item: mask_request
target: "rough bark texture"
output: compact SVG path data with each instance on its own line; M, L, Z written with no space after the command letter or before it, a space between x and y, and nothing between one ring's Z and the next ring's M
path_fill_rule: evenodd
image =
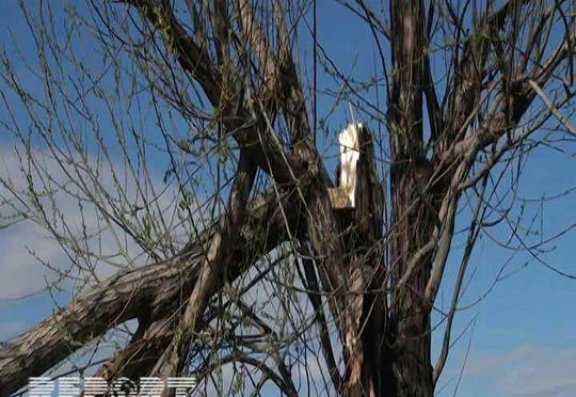
M7 343L0 351L0 397L8 396L26 384L29 377L38 376L98 335L115 326L133 318L139 319L141 332L137 332L135 338L128 348L117 355L125 358L114 357L115 364L130 362L128 373L144 377L146 365L139 365L139 360L156 362L158 356L153 352L161 352L173 333L173 327L167 327L164 318L170 317L183 302L181 297L189 296L194 290L200 269L205 260L205 251L216 231L213 227L182 250L181 254L174 258L112 277L79 296L62 311L50 317L28 332ZM226 262L228 280L233 281L260 257L286 239L284 220L278 210L280 204L273 193L259 196L251 202L248 215L249 220L242 228L239 238ZM287 212L292 216L298 217L299 210ZM290 207L287 200L282 205Z
M140 326L127 347L118 351L97 373L111 380L119 376L179 376L198 331L206 324L208 302L220 292L224 283L236 279L264 254L287 240L310 256L303 260L305 279L319 330L321 347L335 390L345 396L432 397L438 376L431 365L431 311L443 274L453 234L459 193L483 177L514 142L509 132L516 127L533 100L563 61L573 57L574 34L553 49L535 51L529 44L523 63L501 49L504 39L514 48L513 35L499 32L529 1L511 0L494 9L488 8L471 24L469 33L458 27L457 37L463 48L455 50L443 105L439 104L431 73L429 36L434 19L434 5L421 0L389 1L390 31L385 33L390 43L392 69L388 79L386 124L390 151L389 175L382 182L377 173L373 138L367 128L359 129L357 184L353 201L334 188L312 137L304 92L292 54L293 42L281 0L271 0L270 21L266 21L266 8L249 1L188 2L194 27L183 24L171 1L125 0L126 9L142 19L135 24L162 48L210 102L215 124L240 147L241 157L225 214L215 225L185 247L177 257L115 276L75 298L66 308L0 349L0 397L6 397L24 385L29 376L38 376L98 335L126 320L137 318ZM282 362L275 357L279 375L263 366L258 368L289 396L297 393ZM345 371L340 373L333 349L323 303L327 303L341 342ZM479 118L481 91L489 89L497 71L503 76L492 106ZM470 181L466 178L480 151L492 144L493 160ZM257 169L264 171L273 189L248 202ZM448 4L445 12L455 25L462 23ZM430 136L425 138L423 105L427 108ZM534 25L545 24L549 17L533 18ZM256 367L261 364L253 357L242 357ZM542 27L530 33L536 40ZM367 11L368 23L374 15ZM441 359L446 359L447 344Z
M432 174L431 165L425 157L422 113L423 97L422 84L424 63L425 39L424 6L422 1L391 1L392 31L395 37L392 50L394 73L389 115L390 129L390 141L392 153L391 180L392 240L389 266L393 275L393 286L407 272L409 259L428 241L434 229L436 216L427 186ZM431 269L430 255L421 259L406 284L394 290L390 326L393 360L391 364L394 377L394 387L391 394L400 397L431 397L433 393L432 370L430 355L430 325L429 308L424 299L424 293Z

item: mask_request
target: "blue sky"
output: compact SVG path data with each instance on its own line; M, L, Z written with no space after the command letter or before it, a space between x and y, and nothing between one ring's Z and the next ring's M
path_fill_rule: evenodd
M456 322L454 336L466 329L468 322L474 322L455 346L440 384L447 387L438 392L438 396L452 396L465 358L466 362L456 394L463 397L487 396L502 397L532 396L565 397L576 395L576 282L554 273L525 253L518 253L510 259L512 253L498 246L485 234L478 243L471 262L471 270L475 275L462 301L470 304L489 290L502 265L508 260L507 271L519 270L514 275L499 282L480 302L461 313ZM45 294L24 300L12 301L12 297L37 291L43 284L39 265L23 248L28 247L52 260L58 260L62 257L53 242L43 237L42 233L30 225L23 224L0 231L0 318L0 340L28 329L56 309L51 298ZM319 40L327 54L335 59L342 70L359 78L369 77L375 69L374 48L369 30L341 6L330 0L319 4ZM519 197L535 199L556 194L576 186L573 156L542 147L533 153L524 170ZM542 222L546 235L552 235L576 223L576 209L573 195L568 195L544 204ZM19 48L30 51L30 36L24 33L25 25L14 2L1 2L0 14L7 29L0 30L0 45L11 49L9 30L18 34ZM548 245L550 252L543 256L547 262L568 273L576 274L574 259L574 232L569 232ZM328 119L327 130L333 132L349 121L347 104L339 104ZM11 161L8 155L11 140L0 129L0 153L5 163ZM326 116L334 101L328 96L319 96L319 113ZM504 239L510 232L504 224L491 230L490 235L496 239ZM331 153L335 152L334 135L320 138L320 145ZM329 77L321 73L318 86L323 89L338 87ZM310 48L300 48L301 61L309 65L311 55ZM453 259L449 265L447 282L457 264ZM526 203L527 212L539 209L539 204ZM445 284L438 303L444 293L449 300L449 284ZM66 301L66 294L56 297L62 304ZM565 146L569 152L575 148L569 141ZM0 172L11 167L3 168L0 160ZM157 170L160 176L164 170Z

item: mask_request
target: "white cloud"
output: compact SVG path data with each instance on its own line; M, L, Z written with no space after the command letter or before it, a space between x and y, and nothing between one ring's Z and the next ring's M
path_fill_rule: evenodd
M57 243L43 235L37 227L30 223L19 225L8 232L4 231L0 236L0 264L2 271L2 278L0 278L0 300L7 300L19 298L41 291L49 284L58 278L56 274L42 266L38 259L33 256L36 255L44 261L59 268L66 258Z
M45 207L48 223L58 231L69 243L74 240L78 241L80 249L92 252L93 258L80 253L77 260L74 248L70 251L73 261L87 269L88 265L95 267L93 272L86 271L82 274L97 275L101 280L128 264L139 265L147 260L138 244L113 222L105 222L103 213L85 200L79 201L73 194L86 198L90 194L97 196L102 193L95 187L98 183L109 194L114 202L119 187L113 180L111 168L94 164L94 173L98 175L97 183L90 183L92 177L86 176L86 188L95 192L80 192L79 188L65 182L70 180L58 162L41 149L33 149L31 156L42 168L32 173L35 189L42 190L53 189L57 192L39 198ZM8 183L14 191L8 191L0 182L0 227L15 211L37 219L29 219L0 230L0 301L21 298L41 291L50 283L60 278L58 272L72 267L72 262L60 245L48 232L39 213L26 207L33 199L27 195L28 181L21 168L26 166L26 159L20 158L14 150L8 147L0 147L0 180ZM151 216L158 220L158 213L174 214L176 203L173 190L166 189L157 200L158 206L152 209ZM125 190L126 194L121 205L139 203L134 183L127 183ZM143 211L137 215L125 214L130 223L128 227L137 232L142 228ZM116 177L129 181L128 173L122 163L113 166ZM72 194L61 192L58 184L65 185ZM167 227L173 234L175 226L167 221ZM163 187L162 181L155 182L156 187ZM52 267L54 271L43 265L38 259ZM67 289L71 286L71 282L62 285ZM109 211L110 201L103 206ZM88 234L88 239L84 239L83 232ZM78 268L73 275L79 277ZM154 242L154 234L149 239ZM13 205L8 204L9 199Z
M47 234L37 225L30 221L24 221L6 228L0 228L0 267L2 275L0 279L0 301L16 299L45 290L47 284L57 280L57 275L41 265L38 258L57 268L62 268L61 263L65 256L55 241L48 238ZM26 202L25 194L27 182L20 169L21 165L16 152L8 147L0 147L0 180L10 185L14 192L22 192L17 198ZM5 187L0 183L0 222L4 221L17 212L27 214L26 210ZM14 206L20 210L14 210Z
M576 395L576 349L563 349L527 344L508 351L496 352L484 352L472 354L469 358L463 377L467 380L482 379L494 385L495 390L503 395L513 397L571 397Z
M0 301L17 299L43 291L47 286L60 278L57 272L53 271L42 265L42 261L57 270L65 270L69 264L65 254L58 243L38 224L30 220L24 220L19 223L0 230L0 266L2 273L0 280ZM26 197L27 181L20 168L21 164L16 152L8 148L0 148L0 179L9 184L14 192L20 192L19 198L26 203L30 198ZM11 214L18 212L23 214L32 215L23 204L14 199L15 195L0 184L0 212L0 219L4 219ZM64 219L77 220L77 216L73 213L74 201L64 198L58 202L58 207ZM63 175L61 171L57 166L48 164L48 174L57 179ZM42 163L42 151L36 151L32 154ZM16 208L5 204L9 199Z

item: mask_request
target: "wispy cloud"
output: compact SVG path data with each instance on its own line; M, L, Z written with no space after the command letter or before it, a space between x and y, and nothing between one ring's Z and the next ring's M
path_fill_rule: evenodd
M571 397L576 396L576 349L564 349L528 344L506 351L483 352L472 354L469 358L464 375L465 380L482 380L491 385L500 395L514 397Z
M64 263L66 257L57 243L46 236L33 223L23 223L10 229L10 233L6 231L0 234L1 269L0 288L0 300L6 300L20 298L41 291L58 278L56 274L43 267L38 258L51 265Z
M90 204L87 199L77 199L91 194L98 198L98 192L82 192L75 198L75 188L69 182L71 177L64 173L61 163L40 149L33 149L30 155L40 164L39 170L30 172L36 190L55 190L37 199L44 204L47 220L36 209L28 210L27 205L34 200L27 196L29 192L27 174L21 170L26 165L16 151L8 147L0 147L0 180L11 186L12 192L0 183L0 221L8 219L12 213L28 214L29 219L0 230L0 301L21 298L41 291L61 277L60 273L72 268L74 263L85 270L79 274L80 267L75 268L73 274L78 281L86 276L104 278L126 266L143 264L148 258L136 241L102 211L108 211L116 217L125 216L128 227L136 234L141 233L143 213L119 215L110 210L110 202L102 200L100 209ZM121 188L112 179L112 167L117 178L129 180L128 172L122 162L106 167L95 163L92 177L98 178L97 184L112 196ZM163 194L157 197L151 197L155 204L148 214L158 220L160 216L170 217L176 210L175 189L166 189L162 181L154 180L155 184ZM134 183L126 183L124 193L137 204L139 199ZM47 230L47 223L57 231L68 248L67 253ZM168 223L168 228L179 228ZM67 192L62 191L62 186L66 186ZM88 182L85 189L91 189ZM63 285L67 290L70 285Z

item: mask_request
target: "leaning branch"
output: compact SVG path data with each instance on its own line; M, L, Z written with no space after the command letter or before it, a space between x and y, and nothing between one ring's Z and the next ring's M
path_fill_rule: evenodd
M219 225L219 229L211 240L200 270L197 283L190 296L179 325L178 337L173 338L170 345L160 359L156 367L157 373L163 376L176 376L184 365L194 336L199 327L206 308L212 296L221 289L226 278L226 260L233 251L233 245L238 242L240 231L246 215L246 208L257 170L256 165L247 157L245 152L241 150L238 169L230 195L228 207Z
M195 287L200 268L205 259L206 246L214 234L214 228L205 232L176 257L111 277L76 298L61 311L45 320L33 329L13 340L0 350L0 397L6 397L26 384L28 377L39 376L91 340L117 325L134 318L153 320L160 319L177 310L181 296L189 296ZM293 201L286 197L279 202L274 194L261 194L251 201L246 218L250 220L241 230L239 242L226 260L231 277L236 277L246 271L254 261L286 239L286 225L278 213L278 207ZM297 216L298 210L286 209L286 213L293 217ZM292 217L288 222L296 224Z

